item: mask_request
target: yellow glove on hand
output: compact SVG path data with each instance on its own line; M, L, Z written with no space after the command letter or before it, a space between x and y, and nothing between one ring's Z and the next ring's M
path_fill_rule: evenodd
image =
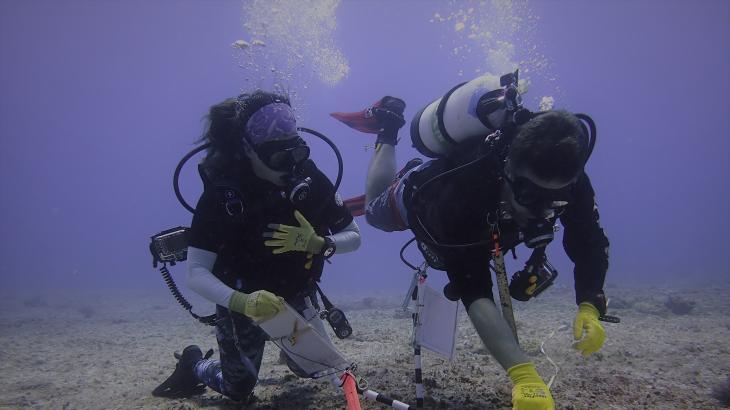
M528 362L516 365L508 369L508 374L514 385L512 391L512 400L513 410L554 410L555 407L553 399L547 386L540 377L535 369L534 364Z
M260 290L248 294L241 292L235 291L231 297L229 304L229 309L236 312L241 313L249 317L255 321L262 321L274 316L284 310L283 299L268 291L264 290Z
M598 321L599 315L598 309L589 302L584 302L579 305L578 312L574 322L574 338L577 342L573 344L573 347L578 350L586 357L593 353L597 352L602 346L605 341L605 330Z
M314 254L318 254L321 250L325 242L323 237L317 235L312 226L300 212L295 210L294 215L300 225L299 227L280 224L269 224L268 227L275 230L262 234L266 238L273 238L275 239L265 241L264 245L270 247L274 247L272 254L279 254L291 251L305 251Z

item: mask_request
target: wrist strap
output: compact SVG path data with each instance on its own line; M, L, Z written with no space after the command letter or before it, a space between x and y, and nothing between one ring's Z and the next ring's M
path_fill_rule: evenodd
M334 307L334 306L326 296L321 289L318 284L318 283L315 282L315 287L319 294L324 306L326 310L329 310Z

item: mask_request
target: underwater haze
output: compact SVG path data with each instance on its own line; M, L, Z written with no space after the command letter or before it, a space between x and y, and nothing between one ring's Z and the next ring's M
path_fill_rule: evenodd
M337 145L345 163L340 193L345 199L362 195L375 139L337 122L329 113L359 111L388 94L406 101L406 119L456 85L484 74L502 75L519 67L525 105L531 109L551 107L589 114L597 123L597 144L586 168L594 187L602 225L611 243L606 295L624 304L623 324L605 324L608 341L598 375L570 351L568 338L555 356L563 359L555 397L559 408L721 408L711 389L730 374L730 306L724 297L730 289L730 133L730 2L719 0L565 1L397 1L1 0L0 9L0 217L3 239L0 256L0 381L11 388L0 394L0 408L229 408L226 401L164 401L148 394L174 366L172 351L191 343L215 347L215 336L176 305L149 253L150 236L171 227L190 225L192 215L176 200L172 185L174 168L202 134L209 106L255 88L289 92L300 125L322 132ZM406 402L415 402L409 374L409 321L392 319L392 311L407 291L413 273L399 258L400 247L413 236L410 232L385 233L356 218L363 237L359 251L335 256L323 271L322 286L330 298L351 309L358 346L403 354L403 372L372 371L371 378L389 377L383 388ZM563 251L560 230L547 253L560 274L555 287L516 311L528 341L538 342L574 317L573 265ZM436 367L426 372L431 406L445 408L509 407L509 391L498 393L493 402L479 401L488 394L469 393L470 385L508 386L504 372L469 376L467 382ZM334 391L319 391L295 406L285 387L302 388L277 369L262 386L262 408L344 408L344 401ZM481 361L499 370L461 314L457 362ZM633 391L593 391L594 398L573 399L571 387L593 374L602 383L635 386ZM334 181L338 173L335 155L323 142L305 135L317 165ZM180 191L194 205L203 188L195 165L199 155L181 171ZM394 356L363 355L345 339L337 346L356 358L361 368L378 369L398 363ZM185 263L169 268L180 289L200 313L211 313L214 306L185 287ZM397 147L398 167L420 154L410 143L407 123ZM695 308L679 316L667 309L669 297L679 297ZM509 274L521 269L530 253L521 245L516 259L506 258ZM433 270L428 280L439 290L446 282L445 273ZM423 259L412 247L405 254L414 263ZM548 374L552 369L535 347L535 354ZM106 391L112 405L101 405Z

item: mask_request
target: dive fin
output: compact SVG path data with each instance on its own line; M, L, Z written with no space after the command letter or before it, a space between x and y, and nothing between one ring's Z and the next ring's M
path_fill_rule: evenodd
M356 112L336 112L329 114L334 118L342 122L346 125L360 132L372 134L377 134L381 132L383 127L380 123L378 119L374 114L374 110L378 108L393 111L402 115L405 105L403 101L397 98L389 96L385 96L374 103L369 107L363 110Z
M380 130L377 119L372 114L372 109L370 108L361 111L348 113L340 112L336 112L329 114L334 118L342 122L351 128L364 133L377 134Z

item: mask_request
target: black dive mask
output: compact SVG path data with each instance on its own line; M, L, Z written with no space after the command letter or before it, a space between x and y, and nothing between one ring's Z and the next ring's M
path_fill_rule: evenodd
M521 176L513 177L506 173L504 179L510 187L515 201L520 205L528 209L536 215L540 214L545 210L554 208L553 203L557 201L566 201L572 188L573 183L561 188L555 189L550 189L542 187L536 184L529 179Z
M554 239L554 223L553 219L559 209L568 204L568 199L573 183L557 189L548 189L536 184L526 177L519 176L513 177L507 171L503 177L511 190L516 203L528 209L533 216L521 230L521 238L528 248L544 247Z
M276 171L287 172L291 172L296 166L301 164L309 158L310 150L301 137L291 138L291 139L269 142L256 146L255 150L260 159L270 168Z
M287 173L283 178L286 183L286 187L283 193L291 202L296 204L301 203L307 200L310 189L311 179L303 175L303 170L309 158L310 152L309 148L301 137L297 137L284 140L266 142L255 147L255 151L264 164L273 170Z

